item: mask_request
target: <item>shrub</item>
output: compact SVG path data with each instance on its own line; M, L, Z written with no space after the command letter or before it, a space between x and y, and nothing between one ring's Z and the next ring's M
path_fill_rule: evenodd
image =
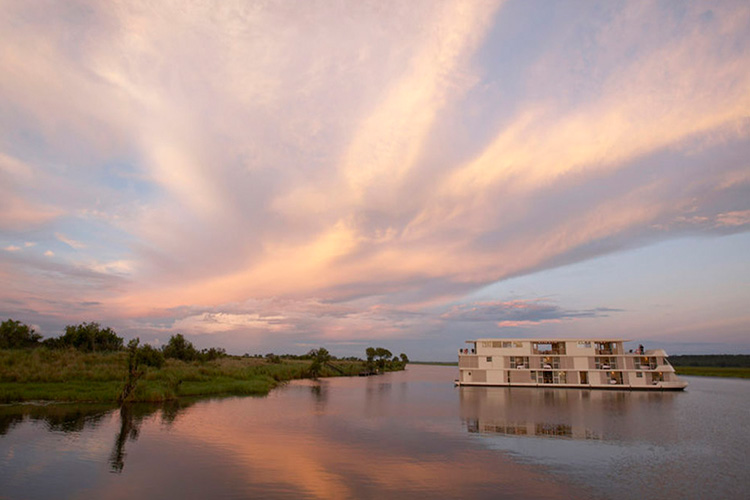
M265 357L266 359L269 363L278 364L282 363L281 357L272 353L268 353Z
M194 361L198 356L198 352L190 341L186 340L182 334L177 334L172 336L171 336L167 344L163 347L162 351L165 358L169 358L178 359L184 361Z
M0 324L0 348L5 349L31 347L40 345L39 341L42 337L27 325L23 324L19 321L8 319Z
M162 352L152 347L151 345L145 344L138 349L137 355L139 360L139 364L157 368L161 368L165 362L165 358Z
M225 349L221 348L215 348L213 347L208 349L202 349L198 356L201 361L211 361L220 358L225 357L226 353Z
M86 352L105 351L115 351L120 350L123 346L123 338L118 336L111 328L103 328L96 322L88 323L84 323L74 326L72 325L66 326L64 334L58 338L45 340L44 345L53 348L61 348L72 347L78 350Z

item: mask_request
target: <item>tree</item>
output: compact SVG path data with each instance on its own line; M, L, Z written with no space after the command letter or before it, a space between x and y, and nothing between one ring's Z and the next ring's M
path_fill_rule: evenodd
M367 347L366 350L366 368L368 372L374 372L375 368L375 363L374 359L376 355L376 349L373 347Z
M400 358L403 364L408 364L409 360L408 356L404 353L402 353L400 354Z
M226 351L222 348L218 348L213 347L206 349L202 349L198 354L199 359L202 361L211 361L226 356Z
M127 346L128 356L128 370L126 376L126 380L121 394L118 398L118 402L121 403L125 401L134 390L138 379L143 375L143 370L139 370L138 355L138 349L139 339L137 338L130 341Z
M128 356L128 370L126 376L125 384L122 392L118 399L118 403L123 403L132 394L136 387L138 380L142 377L145 372L144 367L149 366L160 368L164 363L164 358L161 352L149 345L139 346L139 337L129 341L127 346Z
M366 366L369 371L373 371L376 367L380 371L384 371L387 366L393 368L394 366L392 360L393 354L388 349L381 347L368 347L366 350L367 359Z
M53 347L72 347L79 350L87 352L102 351L116 351L122 349L124 340L120 337L110 328L103 328L96 322L88 323L84 323L77 325L70 325L66 326L64 334L53 342L44 343Z
M198 352L190 341L186 340L182 334L178 334L171 336L168 342L162 349L163 354L165 358L172 358L184 361L194 361L198 356Z
M384 370L387 362L391 359L392 354L389 350L381 347L375 348L377 360L377 365L380 370Z
M373 362L374 358L376 355L376 349L372 347L367 347L366 350L367 361L369 362Z
M316 350L312 349L308 354L312 360L310 368L309 367L311 378L317 378L321 371L324 366L329 364L332 358L328 350L322 347Z
M18 321L8 319L0 324L0 348L5 349L20 348L37 346L42 336L36 333L34 329Z
M265 359L270 363L275 364L280 364L283 362L282 361L280 356L273 353L268 353L265 355Z
M376 353L376 356L382 359L391 358L392 354L389 350L381 347L379 347L375 349Z

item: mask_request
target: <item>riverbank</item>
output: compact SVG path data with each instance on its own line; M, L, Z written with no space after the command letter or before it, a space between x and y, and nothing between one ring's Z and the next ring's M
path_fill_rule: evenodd
M683 366L674 366L677 375L692 376L714 377L737 378L741 378L746 379L750 378L750 368L742 367L705 367Z
M127 371L127 352L85 353L74 350L53 350L39 348L27 350L0 350L0 401L5 403L38 400L80 402L115 402L123 389ZM279 360L271 361L262 358L227 356L212 361L190 362L168 359L162 368L145 367L144 372L128 401L160 402L190 396L247 395L264 395L278 385L287 381L309 377L311 360ZM336 360L324 365L318 373L322 377L356 375L365 368L364 362Z

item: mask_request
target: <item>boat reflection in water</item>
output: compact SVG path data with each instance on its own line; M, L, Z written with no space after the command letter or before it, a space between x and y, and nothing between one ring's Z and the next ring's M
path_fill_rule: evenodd
M589 429L581 428L573 428L573 426L566 424L534 423L532 422L511 424L506 422L490 421L482 421L475 419L466 419L467 430L471 433L488 433L509 435L516 436L528 436L557 437L583 439L600 439L599 435Z
M660 442L676 441L678 437L673 431L660 425L653 425L658 413L660 423L673 409L674 400L680 394L618 391L492 387L462 387L459 394L461 416L468 432L472 433L519 437L556 438L575 440L636 442L645 437L659 437Z

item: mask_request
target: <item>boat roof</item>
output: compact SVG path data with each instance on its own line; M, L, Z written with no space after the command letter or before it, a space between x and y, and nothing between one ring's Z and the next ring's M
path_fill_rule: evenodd
M547 343L566 342L632 342L632 339L595 338L589 338L587 338L481 338L474 340L467 340L466 343L473 343L481 341L502 341L521 342L521 341L545 344Z

